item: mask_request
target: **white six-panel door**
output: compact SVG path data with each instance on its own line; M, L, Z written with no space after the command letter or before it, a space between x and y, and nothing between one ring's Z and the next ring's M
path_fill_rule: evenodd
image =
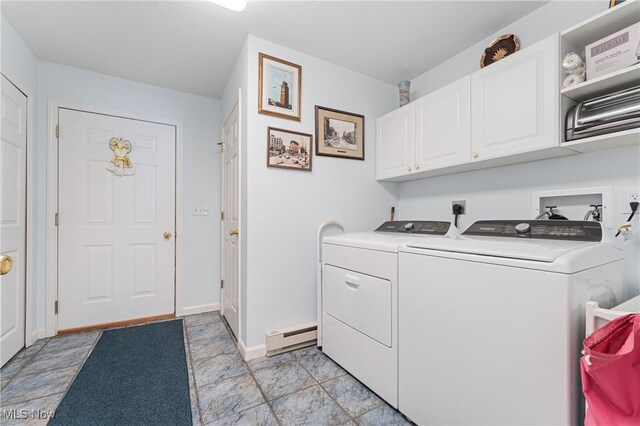
M27 131L27 97L2 75L1 88L1 111L0 174L0 265L4 270L0 278L0 366L4 364L16 354L25 344L25 296L26 262L26 153Z
M222 181L222 210L223 214L222 229L223 246L222 251L222 277L224 284L222 292L222 312L235 336L239 339L239 221L239 197L240 193L239 180L239 169L240 165L239 152L239 109L237 103L223 126Z
M176 130L174 126L61 108L59 112L59 200L58 299L59 303L58 331L170 314L175 313L175 164ZM114 155L108 143L113 136L131 142L131 151L128 156L136 174L128 176L120 176L107 169Z

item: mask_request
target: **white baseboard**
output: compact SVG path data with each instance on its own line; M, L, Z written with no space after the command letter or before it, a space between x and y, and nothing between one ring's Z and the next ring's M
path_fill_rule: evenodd
M32 332L30 341L25 343L27 343L27 347L30 346L38 340L42 338L46 337L46 331L43 327L43 329L37 329Z
M182 308L181 313L177 314L177 316L183 316L197 314L206 312L217 311L221 308L219 303L215 303L213 304L209 304L186 307Z
M266 345L264 344L251 347L247 348L243 341L239 341L239 348L242 356L245 361L250 361L250 360L266 356Z

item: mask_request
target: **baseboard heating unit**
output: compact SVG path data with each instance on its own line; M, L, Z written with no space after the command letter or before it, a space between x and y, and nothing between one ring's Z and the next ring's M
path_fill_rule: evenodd
M316 343L317 339L317 322L310 322L304 324L283 328L277 330L269 331L266 335L266 355L270 356L308 346Z

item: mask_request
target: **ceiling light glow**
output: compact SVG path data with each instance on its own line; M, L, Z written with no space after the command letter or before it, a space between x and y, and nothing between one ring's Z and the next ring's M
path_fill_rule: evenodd
M237 12L242 12L245 8L248 0L208 0L211 2L218 5Z

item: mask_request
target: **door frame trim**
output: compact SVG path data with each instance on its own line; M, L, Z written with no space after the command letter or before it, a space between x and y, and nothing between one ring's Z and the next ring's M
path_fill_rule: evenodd
M57 299L58 281L58 234L55 222L55 214L58 209L58 158L57 141L55 129L58 122L58 115L59 109L68 109L113 116L174 126L176 130L176 146L175 165L176 169L175 204L176 235L175 242L175 290L174 313L177 317L182 316L183 307L182 266L183 212L182 194L183 182L183 127L181 121L120 110L82 104L49 98L47 116L47 151L46 234L45 255L46 267L45 274L46 278L45 299L45 333L46 337L55 336L57 332L57 316L54 311L54 304Z
M36 240L37 236L34 232L37 225L35 221L37 214L34 202L36 196L35 185L37 168L34 147L34 137L36 112L34 106L34 94L29 90L24 90L27 86L19 77L6 70L2 70L2 75L21 92L27 97L27 108L26 115L27 119L26 162L26 168L25 172L26 178L26 219L25 228L26 235L25 246L25 347L28 347L41 337L41 332L37 328L37 323L33 321L33 313L37 311L35 305L37 299L35 295L37 290L36 281Z
M242 281L243 277L242 258L243 241L244 235L243 229L242 196L243 181L242 174L243 169L242 162L243 157L242 138L242 89L238 88L236 99L229 110L223 117L220 128L221 136L221 140L224 141L224 127L236 106L238 110L238 206L238 228L239 232L238 245L238 264L237 268L238 284L238 336L236 336L239 348L244 345L242 328L243 324L242 314L244 310L242 304ZM224 274L224 223L220 220L220 278L222 281ZM220 159L221 159L220 170L220 205L222 210L224 191L224 156L221 152ZM220 287L220 314L224 316L224 289Z

